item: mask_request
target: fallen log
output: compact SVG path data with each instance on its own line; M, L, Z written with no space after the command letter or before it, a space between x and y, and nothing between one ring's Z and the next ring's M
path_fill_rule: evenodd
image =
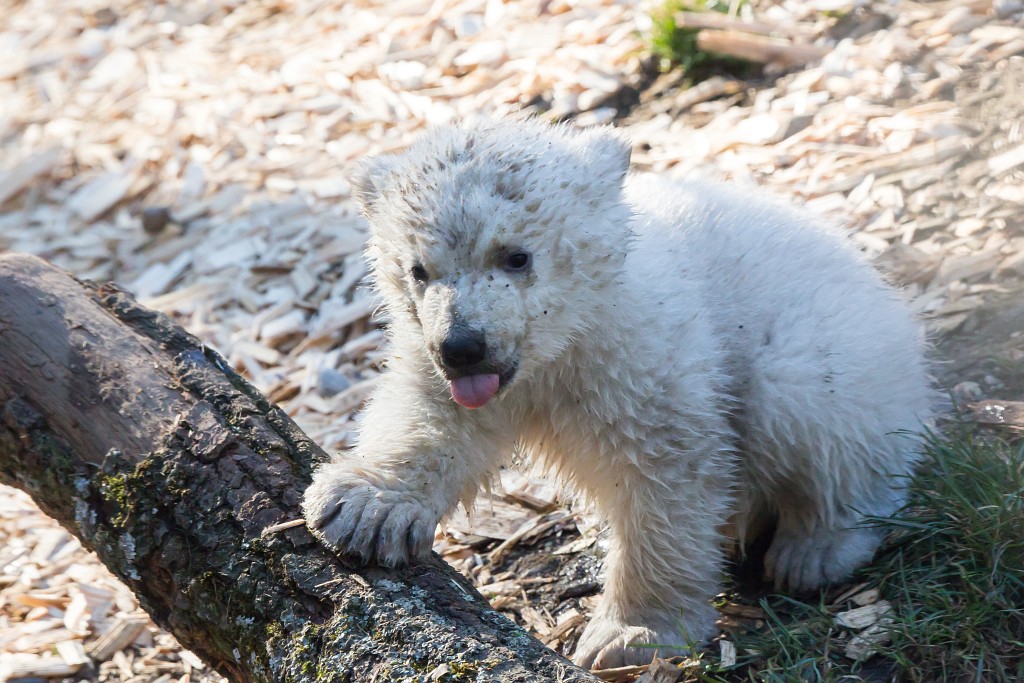
M406 569L353 568L321 547L297 519L300 499L315 464L327 457L295 424L229 367L219 355L161 315L143 308L115 287L84 284L33 256L0 255L0 482L21 488L100 557L136 594L153 619L226 677L236 682L419 681L596 681L492 610L470 583L435 555Z

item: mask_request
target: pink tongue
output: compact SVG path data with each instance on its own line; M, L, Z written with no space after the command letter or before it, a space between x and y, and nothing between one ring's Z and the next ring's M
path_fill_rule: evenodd
M453 399L459 404L468 408L479 408L488 402L497 392L499 388L499 374L486 374L484 375L471 375L452 380L450 386Z

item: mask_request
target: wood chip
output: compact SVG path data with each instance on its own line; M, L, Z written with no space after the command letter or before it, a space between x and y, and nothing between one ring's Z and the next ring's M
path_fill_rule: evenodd
M683 674L683 670L674 664L666 660L658 658L654 655L655 650L651 650L653 656L655 657L644 673L637 679L637 683L676 683Z
M81 666L68 664L60 657L48 655L14 654L0 654L0 681L4 681L28 678L56 678L73 675Z
M559 511L548 515L533 518L521 526L502 543L489 553L490 560L495 561L517 543L529 536L538 534L574 516L573 514L567 511Z
M119 652L133 643L149 621L145 615L121 615L114 618L99 639L89 645L86 650L91 658L98 660L105 660L112 656L115 652Z
M181 660L189 665L192 669L199 670L206 668L205 663L195 654L188 650L182 650L177 654Z
M858 593L850 597L850 600L859 606L863 607L877 603L880 597L880 592L877 588L873 588Z
M65 664L71 667L79 667L90 662L91 660L85 651L83 644L80 640L66 640L55 643L55 648L58 654Z
M554 628L549 631L547 635L551 639L557 640L562 638L571 631L581 626L586 622L587 616L575 609L570 609L558 615Z
M771 22L746 20L739 17L713 12L692 12L684 11L673 14L676 27L680 29L709 29L730 30L765 36L789 33L793 27Z
M724 639L719 640L720 656L720 664L722 668L727 668L735 666L737 661L737 650L735 644L731 641L728 640Z
M740 58L759 63L777 63L784 67L789 67L806 64L820 59L829 53L829 49L813 45L797 44L787 40L733 30L702 31L698 34L697 43L699 49Z
M855 661L864 661L874 655L880 647L891 640L891 634L889 628L892 619L884 616L880 621L852 637L846 646L844 654L848 658Z
M68 201L68 207L84 221L93 221L125 198L129 190L135 181L135 174L132 170L127 169L101 175L80 188Z
M90 627L106 623L106 618L114 603L113 592L102 587L76 583L68 586L68 594L71 599L65 611L63 620L66 628L74 634L87 634Z
M463 534L480 536L504 541L510 539L521 529L531 524L535 524L538 518L536 514L520 505L489 496L481 496L469 513L459 510L447 522L448 527Z
M990 171L995 175L999 176L1024 165L1024 143L988 159L987 164Z
M592 673L602 680L611 683L625 683L628 681L634 681L648 669L648 665L640 665L638 666L628 666L594 670Z
M966 404L965 408L969 411L969 419L984 424L997 425L1024 429L1024 402L1016 401L985 400Z
M293 528L300 527L305 525L305 518L288 521L267 527L262 531L261 535L266 535Z
M875 603L866 605L852 610L838 613L835 616L836 623L844 628L857 629L863 629L875 624L884 616L892 612L892 606L888 601L882 600Z
M40 176L53 170L62 153L62 148L55 147L31 155L11 169L0 174L0 206L20 192Z

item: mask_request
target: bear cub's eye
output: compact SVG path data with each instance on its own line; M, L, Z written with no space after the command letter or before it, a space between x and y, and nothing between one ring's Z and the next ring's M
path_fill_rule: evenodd
M410 268L410 274L414 281L420 283L424 283L429 279L429 275L423 264L417 263Z
M512 252L505 256L502 266L505 271L512 272L523 272L530 268L532 261L532 257L530 253L522 250Z

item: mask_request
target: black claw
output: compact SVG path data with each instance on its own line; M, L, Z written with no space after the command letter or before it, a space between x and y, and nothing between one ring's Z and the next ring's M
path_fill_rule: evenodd
M340 503L335 506L332 512L321 519L310 524L311 528L320 530L336 519L337 517L342 511L343 503Z
M406 533L406 544L408 553L407 557L415 557L417 554L417 541L415 537L416 533L416 524L412 523Z

